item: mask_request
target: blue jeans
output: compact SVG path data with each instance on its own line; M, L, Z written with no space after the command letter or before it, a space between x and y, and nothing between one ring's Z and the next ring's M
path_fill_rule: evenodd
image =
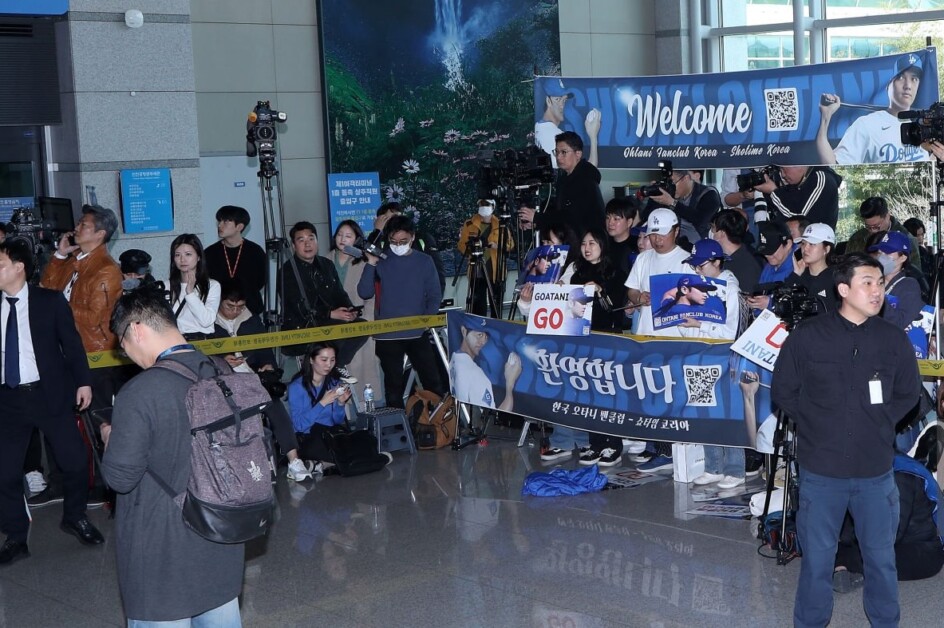
M863 597L866 614L873 627L898 626L900 613L894 545L899 521L899 496L892 470L878 477L845 479L822 476L801 469L799 479L799 508L797 514L797 535L803 553L794 610L794 627L823 627L830 621L833 607L832 577L840 530L847 509L853 517L862 555L865 579Z
M241 628L241 621L238 598L234 599L216 608L207 611L195 617L169 621L147 621L128 619L128 628L231 628Z
M549 438L551 448L557 448L569 451L574 449L575 446L579 447L589 447L589 433L571 428L555 424L552 433Z
M705 472L709 473L742 478L745 476L745 458L744 449L733 447L712 446L704 445L705 461Z

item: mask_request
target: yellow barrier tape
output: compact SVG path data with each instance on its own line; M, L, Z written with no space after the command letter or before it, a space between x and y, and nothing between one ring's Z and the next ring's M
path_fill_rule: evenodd
M191 344L207 355L223 354L277 347L312 343L318 341L332 341L347 338L391 332L417 330L445 325L446 315L428 315L317 327L289 331L275 332L225 338L196 341ZM132 363L129 358L122 356L117 350L87 353L90 368L102 368Z

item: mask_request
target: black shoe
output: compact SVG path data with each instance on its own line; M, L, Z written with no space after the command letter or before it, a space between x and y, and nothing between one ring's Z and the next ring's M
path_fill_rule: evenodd
M26 542L19 541L15 541L8 539L0 549L0 566L4 566L25 558L30 556L29 550Z
M63 531L73 535L82 543L88 545L98 545L104 543L104 538L100 532L94 527L87 517L84 517L75 522L69 522L63 521L60 526Z
M333 370L334 375L342 382L348 385L353 385L358 383L358 379L351 374L345 366L336 366Z

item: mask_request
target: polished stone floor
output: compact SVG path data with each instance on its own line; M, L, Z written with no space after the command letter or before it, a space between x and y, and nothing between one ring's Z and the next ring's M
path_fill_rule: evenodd
M246 626L396 627L401 626L542 626L548 628L623 626L644 627L789 626L800 560L784 566L758 555L752 522L683 514L693 506L691 487L666 479L636 487L565 498L521 498L522 481L529 471L544 470L533 443L520 449L511 441L493 438L487 445L409 455L398 451L392 464L381 472L356 478L331 477L298 485L278 480L281 519L266 542L249 546L241 613ZM116 583L112 522L101 509L89 513L109 541L101 548L85 548L59 530L60 505L35 510L30 542L32 557L0 570L0 627L123 625L123 616ZM940 626L944 608L940 594L944 576L901 585L902 626ZM866 626L861 590L836 597L832 627ZM493 436L518 436L496 428ZM577 467L574 459L560 466Z

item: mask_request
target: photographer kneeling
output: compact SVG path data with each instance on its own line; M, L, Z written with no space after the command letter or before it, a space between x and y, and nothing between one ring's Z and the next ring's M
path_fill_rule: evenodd
M275 367L276 361L274 353L271 349L260 349L243 353L226 354L224 358L235 372L256 373L272 398L273 403L269 405L265 412L277 441L288 460L287 477L296 482L311 478L315 464L299 458L297 441L291 420L281 399L285 393L285 385L281 382L282 370ZM242 287L236 280L230 280L221 287L221 301L215 323L214 338L226 338L265 333L266 329L260 318L247 309L245 295Z

